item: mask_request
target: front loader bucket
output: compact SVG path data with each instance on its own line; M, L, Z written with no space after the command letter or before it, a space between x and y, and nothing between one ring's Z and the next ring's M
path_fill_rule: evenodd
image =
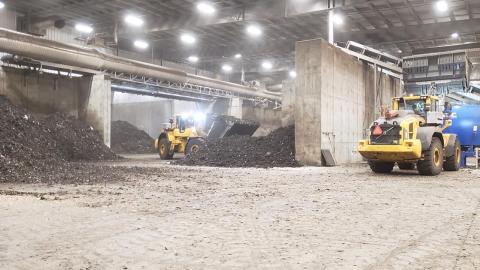
M241 135L252 136L259 127L260 126L257 122L242 120L234 117L226 116L217 116L214 120L208 134L208 139L217 139L237 135Z

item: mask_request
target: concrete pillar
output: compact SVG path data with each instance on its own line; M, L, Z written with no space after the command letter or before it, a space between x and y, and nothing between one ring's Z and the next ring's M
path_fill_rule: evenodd
M304 42L298 42L296 46L296 69L297 69L295 105L295 126L296 159L304 165L308 165L317 166L321 165L321 99L322 69L326 67L322 66L323 61L322 48L323 41L317 40Z
M334 44L334 18L335 14L333 9L330 9L328 15L328 40L330 44Z
M243 118L243 100L239 98L232 98L230 101L229 115L241 119Z
M94 75L91 79L89 89L86 94L83 106L83 115L84 121L98 131L103 138L106 145L110 147L111 139L111 112L112 102L111 81L103 75Z
M282 126L287 126L294 125L295 123L294 115L295 105L295 80L289 80L283 82L282 93Z
M375 103L376 97L374 89L376 83L374 69L321 39L296 43L296 56L297 74L295 91L296 157L302 164L315 166L322 164L321 150L329 150L334 156L338 163L354 163L362 160L357 150L357 142L365 136L364 131L374 119ZM379 89L383 98L377 102L378 107L387 105L391 97L395 96L400 86L398 79L394 79L384 74L377 74L377 78L390 82Z

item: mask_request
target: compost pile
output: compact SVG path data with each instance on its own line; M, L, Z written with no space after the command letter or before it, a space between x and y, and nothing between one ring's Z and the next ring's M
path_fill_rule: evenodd
M134 126L128 122L124 121L113 121L112 124L112 133L111 142L112 150L117 153L130 154L141 154L156 153L153 145L153 139L144 131L138 129Z
M177 161L177 164L195 166L243 167L259 167L263 168L276 167L295 167L299 165L295 158L295 130L294 126L287 127L278 129L263 137L237 136L226 137L218 140L207 141L205 148L197 152L186 156L184 160Z
M13 105L4 97L0 95L0 182L24 182L71 183L103 181L105 177L114 178L119 176L97 166L78 163L73 161L90 161L111 160L119 158L108 148L104 145L98 133L90 127L75 119L58 114L52 115L45 119L38 118L31 115L24 109Z

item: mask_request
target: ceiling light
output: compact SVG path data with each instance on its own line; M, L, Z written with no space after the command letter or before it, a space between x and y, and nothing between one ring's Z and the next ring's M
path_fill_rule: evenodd
M139 27L143 25L144 24L144 20L141 18L137 16L131 15L127 15L125 18L125 22L130 25L132 26Z
M91 26L84 24L79 23L75 25L75 29L80 32L82 33L86 33L88 34L93 32L93 28Z
M251 25L247 27L246 30L249 35L253 37L258 37L262 35L262 30L259 26L255 25Z
M436 9L441 12L446 12L448 10L449 6L447 2L448 1L442 0L436 2Z
M455 39L459 38L459 34L456 32L454 33L452 33L451 36L454 40Z
M400 48L397 52L401 54L402 52L403 54L403 52Z
M273 68L273 64L272 63L268 61L264 61L263 63L262 61L262 68L266 70L271 70Z
M293 71L293 70L289 72L289 76L292 78L296 78L297 76L297 75L296 71Z
M3 9L5 6L6 5L2 2L0 2L0 9Z
M203 2L201 2L197 4L197 10L203 14L210 15L214 14L216 11L214 7L211 3Z
M343 22L343 18L342 16L338 14L334 14L333 19L334 23L338 25L342 25L344 21Z
M231 65L226 64L222 66L222 70L225 72L231 72L233 69Z
M137 40L134 42L134 46L140 49L145 49L149 47L149 44L146 42L141 40Z
M241 59L242 57L242 55L241 54L237 54L233 57L235 57L235 59Z
M199 60L200 59L196 56L191 56L187 58L188 61L192 63L197 63Z
M191 34L185 33L186 34L182 34L180 38L183 43L190 45L195 43L196 42L196 38Z

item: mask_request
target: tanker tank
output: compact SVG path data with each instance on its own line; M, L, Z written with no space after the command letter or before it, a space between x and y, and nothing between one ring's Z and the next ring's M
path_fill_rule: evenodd
M457 134L459 140L462 147L462 166L465 166L465 161L467 157L472 157L479 156L475 149L480 148L480 105L465 105L461 106L453 106L450 117L452 120L452 126L445 130L446 133L450 133Z

